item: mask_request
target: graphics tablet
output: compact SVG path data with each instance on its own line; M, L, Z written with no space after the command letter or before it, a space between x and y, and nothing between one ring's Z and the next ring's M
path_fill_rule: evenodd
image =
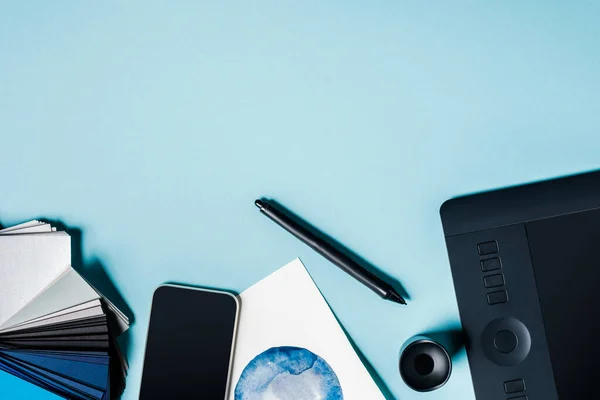
M600 172L595 172L448 200L440 209L462 325L467 338L467 351L476 397L480 400L574 400L594 398L600 378L600 318L598 312L600 288Z

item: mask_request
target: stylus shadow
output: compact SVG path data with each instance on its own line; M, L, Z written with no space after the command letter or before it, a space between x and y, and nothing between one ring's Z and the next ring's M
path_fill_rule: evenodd
M71 238L71 260L72 266L82 277L88 281L120 310L126 315L129 320L131 328L135 320L133 311L127 304L105 269L102 263L99 259L95 258L87 262L84 261L82 247L82 238L83 234L81 229L69 227L60 220L50 220L43 218L38 218L49 223L58 230L67 232ZM120 348L128 359L131 354L131 329L129 329L119 336L117 340ZM114 324L117 322L109 320L109 324Z
M268 200L277 206L277 207L291 219L303 227L308 231L332 244L337 250L344 254L374 275L387 282L406 300L410 300L410 295L400 281L399 281L394 277L382 271L370 262L345 246L334 238L308 223L297 215L275 200L271 199Z

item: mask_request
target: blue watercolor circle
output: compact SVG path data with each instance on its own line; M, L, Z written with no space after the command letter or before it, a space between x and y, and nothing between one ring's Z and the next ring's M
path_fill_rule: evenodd
M304 348L285 346L271 348L260 354L250 361L243 371L235 389L235 400L287 400L291 399L298 400L343 400L342 390L338 379L334 371L324 359Z

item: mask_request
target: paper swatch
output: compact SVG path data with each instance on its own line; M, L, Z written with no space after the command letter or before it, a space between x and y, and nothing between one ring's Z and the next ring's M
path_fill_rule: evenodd
M34 220L0 231L0 369L65 398L87 400L110 400L119 398L124 389L127 364L116 343L116 337L129 328L129 319L71 267L70 237L67 233L58 231L50 225L40 221Z

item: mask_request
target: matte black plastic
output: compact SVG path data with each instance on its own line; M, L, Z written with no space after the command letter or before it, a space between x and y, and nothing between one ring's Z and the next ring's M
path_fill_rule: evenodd
M363 267L346 254L340 251L327 240L317 234L315 229L307 229L308 224L290 216L286 212L265 199L260 199L255 201L255 205L259 208L262 213L321 255L381 297L381 298L402 304L406 304L404 298L398 294L392 286Z
M497 291L489 293L487 295L488 304L492 305L504 303L508 301L508 294L506 290L499 290L501 291Z
M545 181L462 197L448 200L441 207L440 212L442 217L445 236L451 236L552 217L571 213L600 208L600 172L591 172L552 180Z
M526 390L526 386L523 380L522 379L518 379L518 380L509 381L504 383L504 387L505 393L509 394L520 393L518 392L523 392Z
M499 258L496 257L488 259L484 259L480 261L481 269L481 270L485 272L497 270L501 268L501 262Z
M452 365L450 356L444 347L433 341L425 338L419 339L409 344L401 353L399 364L400 373L405 383L414 390L421 392L425 392L438 389L446 383L451 375Z
M503 274L494 274L496 275L491 275L484 277L484 286L487 288L491 288L501 286L505 284L505 282Z
M600 246L600 209L532 222L526 225L540 305L542 311L559 399L563 400L591 398L588 394L597 392L600 379L600 319L598 315L600 280L599 250Z
M498 246L496 241L489 241L491 242L487 242L479 244L478 245L478 251L480 255L487 255L494 254L498 252Z
M600 336L600 319L594 317L597 313L597 293L600 286L600 269L597 262L600 237L600 171L572 176L453 199L444 203L440 209L462 324L467 340L467 351L476 397L482 400L507 400L504 383L523 379L527 386L522 398L552 400L570 400L586 398L597 390L597 383L600 378L600 347L597 343ZM490 242L497 242L498 252L489 254ZM504 283L490 276L504 275Z

